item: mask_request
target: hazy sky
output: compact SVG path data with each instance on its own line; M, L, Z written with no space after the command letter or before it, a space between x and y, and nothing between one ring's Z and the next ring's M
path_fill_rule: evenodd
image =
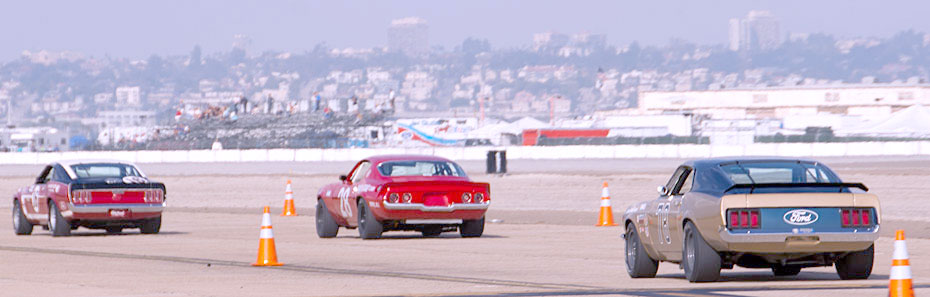
M770 10L780 19L782 32L821 32L844 36L873 36L886 37L907 28L930 33L930 1L793 0L761 1L740 0L710 1L679 0L671 1L609 1L605 0L541 1L472 0L462 1L248 1L236 0L214 1L79 1L67 0L25 1L3 0L0 10L0 62L15 59L26 49L72 50L96 56L144 58L152 54L187 54L197 43L208 53L229 50L235 34L245 34L252 37L252 51L279 50L302 52L323 41L332 47L370 47L386 45L386 29L392 19L417 15L429 21L430 44L451 48L467 37L487 38L497 48L529 46L533 33L549 31L572 33L584 31L607 34L608 43L620 46L636 40L645 45L663 45L673 37L704 44L726 43L728 19L743 16L752 9Z

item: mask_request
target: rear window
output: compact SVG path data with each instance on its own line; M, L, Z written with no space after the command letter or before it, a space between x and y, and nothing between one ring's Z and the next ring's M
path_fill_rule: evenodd
M465 173L455 162L441 161L389 161L378 164L378 170L382 176L445 176L466 177Z
M799 184L810 183L837 183L842 182L834 174L823 166L818 164L793 162L751 162L744 163L721 165L721 167L734 184L756 184L779 183L795 183Z
M95 164L79 164L70 166L72 170L78 178L98 178L113 177L142 176L142 174L133 166L125 164L107 163L99 163Z

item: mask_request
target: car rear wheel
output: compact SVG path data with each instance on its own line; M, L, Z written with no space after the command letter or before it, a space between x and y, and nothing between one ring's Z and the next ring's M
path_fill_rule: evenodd
M49 206L49 218L48 222L49 226L52 236L69 236L71 233L72 227L68 221L62 216L56 205L54 201L50 201Z
M360 198L358 205L358 226L359 234L362 239L377 239L381 237L383 230L383 225L375 218L373 213L368 210L366 200Z
M121 233L123 228L118 226L105 227L106 233L111 234L116 234Z
M634 224L628 224L625 237L625 243L626 263L628 274L633 278L652 278L656 275L659 262L654 260L647 254L642 245Z
M867 279L870 275L873 267L874 257L874 244L867 249L862 251L852 252L836 260L835 265L839 277L844 280L859 279Z
M703 238L692 222L687 222L684 231L684 242L682 262L686 277L691 282L708 282L715 281L720 277L721 263L721 257Z
M784 266L777 264L770 268L775 276L794 276L800 273L802 267L798 265L786 265Z
M421 234L425 237L438 237L442 232L442 226L440 225L424 225L421 231Z
M316 230L318 237L323 238L329 238L336 237L339 230L339 226L332 217L324 204L324 202L318 199L316 207Z
M485 217L475 220L464 220L460 228L460 232L461 236L466 238L471 237L478 237L482 236L484 228L485 222Z
M14 200L13 205L12 217L15 234L20 235L28 235L32 233L34 225L28 221L23 212L22 207L19 200Z
M160 232L161 222L161 215L157 216L157 217L145 220L140 227L140 232L143 234L156 234Z

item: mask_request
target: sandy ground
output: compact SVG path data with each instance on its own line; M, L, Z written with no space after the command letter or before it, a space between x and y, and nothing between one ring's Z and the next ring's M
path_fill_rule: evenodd
M690 285L676 265L661 264L658 279L629 279L625 271L619 228L594 228L602 182L609 182L616 214L633 202L655 198L654 187L663 183L680 160L512 161L508 175L484 175L481 161L462 164L475 180L491 182L493 204L485 237L463 240L453 233L434 239L419 238L418 233L387 233L387 240L361 241L354 230L340 230L340 238L324 240L315 236L312 212L316 190L350 168L352 163L156 164L141 166L153 178L167 183L169 206L161 235L139 235L135 229L118 236L82 229L70 238L52 238L38 226L33 236L16 236L9 232L0 232L0 295L147 296L285 296L432 295L437 294L526 296L549 295L696 296L773 296L787 294L834 296L859 295L885 295L892 243L887 232L897 228L906 229L918 294L930 292L930 266L920 265L930 260L930 205L924 197L930 187L930 158L889 158L823 159L847 181L862 181L882 198L885 235L876 243L876 262L872 279L861 281L839 281L832 267L805 269L798 277L775 278L766 270L737 269L725 272L722 283ZM286 179L292 179L300 218L273 217L279 259L287 264L279 268L255 268L247 265L255 260L261 205L280 209ZM12 194L16 188L30 183L39 166L0 166L0 193ZM0 230L11 230L9 219L0 220ZM6 202L0 213L10 213Z

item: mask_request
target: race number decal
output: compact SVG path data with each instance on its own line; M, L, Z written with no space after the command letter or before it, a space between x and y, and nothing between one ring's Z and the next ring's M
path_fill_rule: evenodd
M37 187L33 189L32 196L32 202L34 211L37 213L39 212L39 202L38 191L38 187Z
M670 203L659 203L656 210L657 222L657 230L660 243L671 244L670 231L670 226L668 220L670 208Z
M349 197L351 194L351 189L347 187L343 187L345 188L341 188L338 194L338 197L340 201L340 214L345 218L352 216L352 211Z

